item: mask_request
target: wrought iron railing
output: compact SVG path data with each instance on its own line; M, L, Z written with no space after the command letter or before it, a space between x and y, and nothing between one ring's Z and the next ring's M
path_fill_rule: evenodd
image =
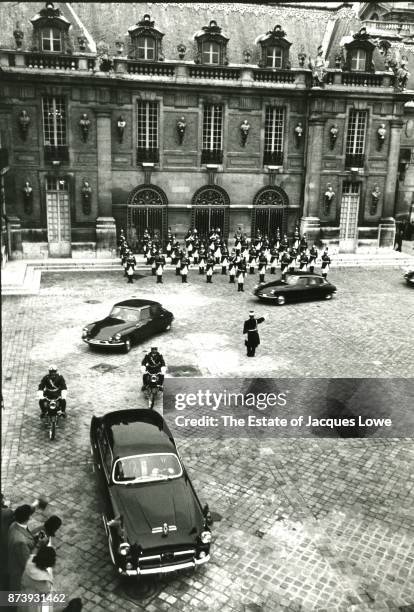
M143 162L154 163L159 163L159 148L149 148L137 147L137 157L136 159L138 165Z
M282 165L283 163L283 151L266 151L264 152L263 163L265 165Z
M204 164L212 164L216 163L217 164L221 164L223 160L223 151L221 150L208 150L204 149L202 150L201 159L201 163Z
M358 168L364 168L365 156L364 154L346 154L345 159L345 166L348 170L349 169L353 167Z
M69 161L69 151L68 146L64 145L59 146L55 146L45 145L44 148L44 156L45 162L49 162L58 161L60 162L65 161Z

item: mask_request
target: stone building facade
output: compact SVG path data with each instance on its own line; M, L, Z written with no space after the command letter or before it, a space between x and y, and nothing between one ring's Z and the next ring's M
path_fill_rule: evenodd
M400 65L389 67L377 39L370 35L349 4L318 8L292 5L194 4L4 3L0 19L0 145L7 162L2 168L3 218L6 222L11 257L70 256L112 256L115 252L116 236L123 227L138 250L145 227L165 237L169 226L179 238L193 225L203 235L212 227L220 227L225 236L232 236L238 226L251 236L258 230L273 236L277 229L293 234L296 224L313 239L339 244L341 251L355 251L360 245L391 245L397 216L408 216L411 204L409 190L400 189L410 172L401 172L401 143L407 139L410 152L414 147L408 124L414 92Z

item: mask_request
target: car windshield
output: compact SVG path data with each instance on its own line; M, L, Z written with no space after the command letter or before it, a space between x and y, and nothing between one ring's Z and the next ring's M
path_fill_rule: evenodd
M289 285L294 285L298 284L299 278L301 277L295 276L287 276L286 280L286 284Z
M136 455L124 457L116 460L113 467L113 481L117 484L128 484L164 480L181 477L183 470L177 456L171 453L158 453L153 454Z
M115 306L112 310L110 314L111 317L121 319L125 321L134 322L138 322L140 315L140 311L124 307Z

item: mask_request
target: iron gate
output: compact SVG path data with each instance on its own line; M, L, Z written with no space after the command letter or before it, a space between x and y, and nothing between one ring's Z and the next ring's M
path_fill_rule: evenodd
M267 235L270 239L275 238L277 230L278 228L282 237L287 231L287 216L285 207L268 207L266 208L262 208L254 209L252 223L252 236L255 236L258 229L262 235Z
M147 228L152 238L157 238L163 245L167 232L167 198L163 190L154 185L140 185L133 190L128 197L127 208L127 241L135 252L140 252L142 248L144 232Z
M193 209L192 222L192 227L196 228L200 238L204 240L208 238L209 234L212 229L220 228L221 235L226 238L228 233L228 225L226 217L228 213L227 209L220 207L215 208L213 207L206 208L198 207Z

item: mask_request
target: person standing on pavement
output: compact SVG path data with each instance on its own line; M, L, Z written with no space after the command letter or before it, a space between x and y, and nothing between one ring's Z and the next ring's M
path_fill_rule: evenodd
M238 263L237 265L237 269L236 274L238 286L238 292L244 292L244 284L245 276L247 271L247 267L245 259L241 259Z
M255 318L253 309L249 313L249 318L244 322L243 333L246 336L245 345L247 349L247 356L254 357L257 346L260 344L260 339L258 331L258 325L266 320L264 317Z
M157 284L162 284L163 282L163 270L166 263L166 260L163 254L160 252L157 257L156 260L156 268Z
M309 262L309 269L310 273L314 274L314 269L318 255L318 251L314 245L313 244L309 251L309 258L308 256Z
M136 264L136 260L134 255L130 252L127 259L126 264L126 271L128 279L128 283L133 283L134 273Z
M229 281L230 285L235 283L235 279L237 262L237 256L234 251L230 257L229 258Z
M199 271L199 275L204 275L205 271L206 263L206 250L203 244L201 244L199 252L199 259L198 263Z
M303 271L307 271L309 260L306 250L305 250L301 252L299 262L299 269Z
M187 283L187 277L190 264L190 261L188 256L184 255L181 259L181 264L180 271L182 283Z
M322 277L326 279L330 268L331 260L328 253L328 248L326 247L321 259L321 267Z
M287 251L283 251L280 261L281 271L281 278L282 282L286 282L286 277L288 269L290 262L290 257Z
M265 280L265 276L267 265L267 258L264 252L265 251L262 251L259 256L258 264L259 278L259 282L264 284Z
M28 524L33 511L30 505L25 504L16 508L14 515L14 521L10 526L8 532L8 562L9 590L16 592L20 591L21 579L28 559L38 546L46 545L48 539L46 535L42 538L37 538L29 529Z
M206 282L211 284L212 283L212 279L214 272L215 260L213 254L210 254L207 259L206 266Z
M50 546L44 546L40 548L36 554L32 554L27 560L21 581L21 587L19 590L24 594L34 594L47 595L52 593L53 587L53 568L56 562L56 554L55 549ZM52 605L37 603L32 603L30 606L18 606L17 612L39 612L48 611L53 609Z

